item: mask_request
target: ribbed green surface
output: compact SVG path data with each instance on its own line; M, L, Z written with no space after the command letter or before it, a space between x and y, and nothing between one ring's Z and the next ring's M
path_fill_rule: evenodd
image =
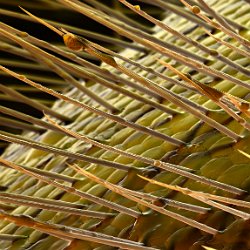
M240 153L238 149L250 154L249 139L249 133L223 111L217 113L213 113L211 117L244 137L240 142L234 143L232 140L206 125L190 114L178 114L171 120L169 115L105 88L96 83L91 83L91 89L117 108L123 110L119 115L126 119L151 128L197 146L175 150L176 146L117 124L61 101L55 102L54 109L58 112L74 118L73 122L66 127L105 143L126 151L154 159L159 159L193 169L197 174L250 191L250 168L249 159ZM137 220L127 215L120 214L115 218L106 220L101 223L99 219L93 219L20 206L11 211L15 215L29 215L37 220L91 230L132 240L142 242L147 246L171 250L202 249L201 245L210 245L217 249L250 249L249 222L245 222L225 212L215 209L204 215L172 208L166 208L220 230L226 229L224 233L213 237L189 226L156 212ZM96 205L12 170L1 167L0 180L0 186L7 187L6 192L21 194L44 198L58 199L74 203L87 204L90 210L111 211L106 208ZM206 206L200 202L194 200L189 197L143 181L135 173L112 169L104 166L75 161L75 163L101 178L124 187L184 202ZM67 166L73 160L20 146L14 145L9 146L2 157L21 165L37 168L70 176L80 176ZM41 135L31 132L24 132L22 136L41 142L71 151L137 167L148 167L143 163L132 160L54 132L49 131ZM20 227L6 221L0 221L0 232L7 234L27 235L28 239L20 239L13 242L0 241L0 249L16 250L25 249L39 250L46 249L50 250L63 249L67 246L67 242L26 227ZM215 1L210 0L208 4L232 20L248 27L250 26L250 5L242 1L235 0ZM83 177L83 180L75 182L73 186L80 190L137 210L147 211L147 208L130 201ZM153 177L156 180L210 193L233 197L233 195L162 170ZM204 32L201 28L196 28L186 35L199 40L202 44L206 45L245 67L249 66L250 60L217 43L211 38L203 36ZM218 109L211 100L155 77L125 63L128 67L159 84L209 109ZM233 84L225 80L218 80L197 72L194 78L215 88L226 92L243 99L249 100L249 90ZM169 76L174 76L168 71L155 59L160 58L167 62L171 60L162 57L152 52L146 55L127 49L121 52L124 56L134 59L139 63L152 68ZM168 14L164 22L182 33L192 29L195 25L173 14ZM186 49L192 53L199 54L198 50L176 39L155 27L155 36ZM114 248L85 241L76 241L73 249L87 249L106 250ZM243 80L248 78L220 62L213 61L210 66ZM91 100L73 88L67 95L102 109ZM185 73L190 73L190 68L171 61L175 67ZM163 104L171 108L180 109L164 100ZM221 37L225 36L221 32L217 32L216 36ZM250 200L248 195L238 199ZM103 66L110 71L114 71L111 67ZM245 32L244 37L249 38L250 34ZM234 45L242 47L235 42L231 41Z

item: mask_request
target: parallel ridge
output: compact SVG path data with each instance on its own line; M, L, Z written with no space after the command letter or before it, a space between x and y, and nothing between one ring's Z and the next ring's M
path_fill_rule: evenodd
M22 0L22 6L39 15L42 15L44 19L50 19L52 23L63 27L76 33L87 37L88 39L100 42L112 50L117 51L130 46L139 49L140 47L117 37L116 33L111 31L103 26L102 28L90 19L82 17L84 24L79 25L79 21L76 21L77 17L81 17L81 15L53 1L39 0L30 1ZM0 64L7 67L14 67L17 72L23 73L32 80L42 83L46 86L59 92L64 92L68 85L67 81L51 71L46 65L35 63L31 60L31 56L28 51L21 49L18 45L7 40L1 36L0 39L0 47L1 55ZM56 99L49 95L43 94L35 88L23 84L19 81L14 79L7 74L1 71L0 101L0 105L6 107L13 108L18 106L18 111L37 118L41 118L43 109L49 109L53 104ZM40 39L43 39L50 43L66 50L56 35L54 35L26 15L18 6L21 3L17 0L8 1L0 0L0 7L1 21L13 25L15 28L23 30L23 27L34 35L39 35ZM121 6L117 1L107 0L100 3L97 1L91 1L91 3L102 9L108 9L117 14L123 20L147 32L152 33L152 24L148 23L144 25L132 19L136 14ZM0 129L13 133L20 134L23 129L34 130L34 131L41 130L22 122L22 119L14 119L6 113L0 112ZM81 57L91 61L98 65L100 64L100 60L84 52L80 52ZM156 16L160 16L164 11L156 7L149 9L147 4L146 9ZM6 142L0 140L0 152L6 146ZM51 15L51 11L54 11L60 15ZM37 110L35 107L40 103L41 108ZM105 5L112 6L112 9L105 7ZM12 93L17 90L19 94L17 98L17 93ZM30 101L34 102L31 104L25 104ZM6 88L3 88L3 83ZM23 95L23 98L19 95Z
M45 114L44 118L39 120L5 108L0 111L30 123L19 137L6 132L0 132L0 139L12 143L0 158L2 165L0 183L1 212L0 237L2 249L203 249L208 246L217 249L247 249L250 243L245 235L249 227L250 209L249 196L249 100L250 76L249 61L249 35L250 5L244 1L182 1L186 8L156 0L154 4L167 10L167 16L161 23L138 6L134 6L123 0L118 0L125 6L155 24L154 33L131 26L116 15L111 17L86 3L90 1L58 0L56 4L88 16L112 29L119 34L135 41L134 47L126 49L118 54L98 44L77 36L66 28L62 29L56 24L42 21L23 9L33 19L52 29L63 38L66 46L70 49L83 51L103 62L102 66L98 67L69 52L0 22L0 34L11 43L21 45L23 54L38 62L60 76L63 82L71 84L70 90L61 94L43 84L39 84L27 75L22 75L7 67L0 66L2 72L59 99L50 111L39 107Z

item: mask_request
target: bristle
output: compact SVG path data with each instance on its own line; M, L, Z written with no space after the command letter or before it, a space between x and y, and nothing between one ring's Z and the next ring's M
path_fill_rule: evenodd
M39 102L33 100L12 89L7 87L2 84L0 84L0 91L5 93L5 94L9 96L13 99L18 101L19 102L25 103L32 107L33 107L40 111L40 112L45 111L49 114L61 120L65 121L69 121L71 119L61 114L60 114L44 105Z
M151 33L152 33L152 30L146 26L137 22L132 19L127 17L127 16L122 13L116 11L97 1L93 0L89 1L90 0L85 0L85 3L87 3L109 15L112 16L116 17L121 23L125 23L131 25L129 26L135 27L144 31L144 32Z
M5 141L9 141L10 142L15 143L33 148L34 148L47 152L58 154L64 156L71 157L69 158L76 159L86 161L91 163L95 163L108 166L114 168L126 171L128 171L135 168L134 167L130 167L123 164L119 164L114 162L102 160L93 157L85 156L80 154L72 153L66 150L61 149L54 147L49 146L45 144L35 142L35 141L28 140L19 136L16 136L6 132L1 132L0 134L0 138Z
M171 49L175 51L184 56L186 56L198 61L202 62L208 60L204 58L194 54L190 53L186 50L163 41L143 32L142 31L129 26L127 26L124 24L121 26L113 19L109 17L106 19L103 17L104 13L100 12L95 12L97 11L92 9L94 8L90 8L84 4L77 1L72 2L67 0L59 0L62 2L67 6L68 6L85 15L104 25L118 33L124 36L145 46L145 47L149 47L148 46L145 42L145 40L149 41L158 45L162 47Z
M133 217L138 218L141 214L131 209L103 199L80 191L74 188L75 187L70 187L62 184L52 179L50 179L41 175L41 173L35 173L32 171L25 169L20 166L17 165L2 158L0 158L0 163L1 163L10 167L16 170L33 177L42 181L46 183L54 186L66 191L67 192L72 193L84 199L86 199L96 203L107 207L115 210L129 215Z
M23 200L21 196L20 198L19 195L9 195L9 197L3 196L0 192L1 201L7 203L24 206L31 207L53 211L62 213L66 213L71 215L75 215L87 217L102 219L104 219L115 216L117 214L113 213L105 213L79 209L73 208L68 208L64 206L56 205L52 205L45 202L47 201L37 201L33 199L33 201Z
M174 13L178 16L185 18L185 19L201 26L202 27L210 28L211 26L200 19L199 20L196 16L192 15L182 8L177 6L174 6L170 3L165 2L161 0L153 0L155 1L147 0L138 0L139 2L146 3L150 4L155 5L167 11L169 11Z
M199 4L203 7L205 11L209 14L219 23L225 28L233 32L235 32L235 31L230 25L227 21L226 19L225 19L214 10L203 0L197 0ZM196 13L194 14L200 14L198 13L200 12Z
M48 54L36 47L13 35L5 30L0 29L0 33L3 35L16 42L25 48L29 51L33 51L40 62L44 63L55 72L69 83L76 87L87 95L89 96L97 102L113 112L117 112L117 109L112 106L106 102L104 101L81 84L65 71L60 67L62 67L67 68L67 66L65 62L59 59L54 60L56 59L53 56ZM55 60L58 64L53 64ZM59 63L60 66L58 66Z
M141 161L147 164L149 164L169 171L189 178L204 183L208 184L215 187L221 188L224 190L228 190L226 191L241 194L245 192L243 191L227 185L223 185L222 183L218 183L212 180L207 179L188 172L186 168L184 168L181 166L176 166L172 164L168 164L161 161L151 159L135 155L115 148L92 140L91 139L62 127L54 122L47 116L47 119L56 126L56 127L70 135L73 136L78 139L82 140L86 142L105 149L133 159Z
M0 113L2 113L19 119L31 123L35 125L37 125L41 128L35 127L34 126L34 130L39 131L43 131L46 129L57 131L57 132L61 130L56 129L54 128L56 127L52 126L48 123L40 119L38 119L32 116L27 115L23 113L1 106L0 107ZM0 88L1 90L1 86Z
M111 120L126 126L130 127L139 131L156 137L162 140L164 140L176 145L179 146L184 144L183 142L177 139L172 138L168 136L146 127L141 126L138 124L130 122L118 116L113 115L102 111L91 107L85 104L58 93L54 91L27 79L25 76L22 76L1 66L0 65L0 69L1 69L7 72L18 79L27 83L39 89L63 100L71 103L77 106L90 111Z
M41 222L33 219L27 216L16 216L5 213L1 211L0 214L0 218L13 222L21 226L27 226L36 229L45 233L48 233L64 240L71 241L74 239L79 239L96 242L117 247L121 247L132 250L157 250L154 248L141 246L135 242L131 241L118 239L110 236L98 233L91 232L86 230L75 230L69 227L46 223Z
M192 60L194 59L189 58L178 53L177 49L176 52L171 51L165 47L164 47L155 41L150 41L147 36L141 39L141 38L126 30L113 23L102 18L101 16L97 15L91 15L91 11L89 12L83 8L76 4L67 0L61 0L61 1L75 9L81 13L92 18L97 21L123 35L135 41L160 52L160 53L176 60L201 72L203 72L212 76L214 76L231 81L234 83L247 88L249 89L250 85L231 76L224 73L218 71L203 64L197 63L199 62Z
M99 178L78 167L79 166L70 166L73 168L78 172L89 178L94 181L103 185L113 191L118 193L123 196L131 200L135 201L139 204L141 204L156 211L176 219L181 221L187 224L197 228L208 233L212 234L216 234L217 230L190 219L182 216L176 213L171 212L152 204L135 197L126 192L126 190L115 185L102 180Z
M40 128L38 128L32 125L19 121L14 120L9 118L4 117L0 117L0 123L2 126L6 126L4 125L8 124L8 127L19 129L22 131L23 130L38 132L44 132L44 130ZM0 108L1 110L1 106Z
M134 94L122 89L117 86L117 87L113 84L111 84L107 81L101 79L101 77L105 76L106 75L110 81L110 79L117 81L122 82L127 85L146 93L150 95L155 96L155 95L145 89L134 83L124 79L116 75L114 75L85 60L79 57L77 57L73 54L72 53L68 53L50 44L35 38L29 35L29 36L24 37L26 40L38 46L48 49L74 61L85 67L87 66L89 68L95 70L95 73L97 70L99 76L97 76L83 69L77 71L77 76L79 76L90 79L91 80L97 81L106 86L119 91L127 95L132 95L133 98L138 99L139 97L138 97ZM165 112L169 112L172 114L176 113L176 111L172 111L166 108L159 104L153 102L142 97L141 96L140 99L139 100L158 108L162 110L163 108ZM5 25L4 28L16 33L17 34L22 36L22 32L11 27Z
M26 10L20 6L18 7L25 12L27 14L33 18L47 27L58 34L58 35L62 36L65 34L59 30L55 28L51 25L46 22L45 23L42 19L38 18Z
M191 107L189 107L175 98L174 96L170 97L169 94L172 94L166 90L165 91L159 87L158 87L151 81L138 75L121 65L117 64L113 57L104 54L92 47L90 43L87 41L80 39L78 40L83 43L84 50L91 54L96 56L101 60L107 64L119 70L139 82L144 86L145 86L154 92L166 99L169 100L178 106L179 106L185 110L187 110L198 117L203 119L204 121L213 126L220 131L221 131L226 134L230 137L238 141L239 137L231 131L228 131L225 127L221 126L217 123L217 124L206 116L200 113L199 115L196 111L196 110ZM234 114L234 113L227 109L227 111L231 114L239 121L243 124L245 124L245 121L242 121L242 118L238 118L238 116Z
M224 33L238 41L238 42L244 46L248 49L250 49L250 42L243 37L237 34L226 27L225 27L220 23L213 21L209 18L199 12L196 15L203 19L204 20L208 23L215 28L220 30L224 32ZM192 10L192 6L188 4L185 0L180 0L181 2L191 10Z
M214 57L223 62L227 64L241 72L247 76L250 76L250 70L247 69L238 64L234 63L234 62L215 51L208 48L186 36L175 30L170 27L162 22L154 18L141 10L138 10L126 1L124 0L118 0L121 2L132 10L134 11L148 20L156 25L157 25L168 32L169 32L178 38L184 41L193 46L198 48L202 51L213 57Z
M218 250L216 249L211 247L205 246L201 246L206 250Z
M248 158L250 158L250 155L245 152L244 152L240 150L238 150L239 152Z
M67 183L73 184L78 181L81 181L82 179L74 177L71 177L66 175L54 173L49 171L43 170L32 168L25 166L20 166L23 168L27 170L29 170L33 172L41 175L47 177L60 181L69 182Z
M250 53L246 50L242 50L242 49L231 44L225 41L224 40L217 37L207 30L205 28L204 30L207 34L213 38L218 42L237 52L242 55L247 57L250 58Z
M141 51L145 51L145 48L144 48L140 46L129 43L125 41L122 41L118 39L101 34L87 30L80 29L75 27L51 21L47 21L52 25L55 26L59 26L68 30L76 33L88 37L98 40L106 42L120 46L125 47L129 47L133 49ZM0 14L8 16L17 18L22 20L33 21L35 20L31 18L26 15L19 13L3 9L0 9Z
M8 3L0 0L2 21L0 25L0 49L3 55L0 61L0 74L2 78L0 92L0 148L10 143L0 158L0 219L0 245L5 249L54 249L63 250L84 249L89 250L128 249L135 250L184 249L247 249L249 242L247 235L250 217L249 186L249 136L250 130L249 75L249 5L243 0L212 1L194 0L140 0L136 2L127 0L59 0L55 1L41 0L36 3L23 1L19 10L17 0Z
M6 193L1 192L1 196L4 197L16 197L21 200L26 201L41 202L45 204L50 204L50 205L63 207L70 208L75 208L79 210L88 208L88 206L79 204L62 201L55 200L49 199L45 199L29 196L23 195L17 194L19 195L14 194ZM24 168L23 165L22 168Z
M130 197L133 196L146 200L156 203L157 203L157 201L161 200L161 202L166 202L169 207L175 207L179 209L189 210L190 211L198 213L205 213L209 211L209 208L206 208L185 203L180 202L176 202L172 200L168 199L161 198L159 199L158 197L140 192L135 191L121 187L117 185L111 184L112 187L111 190L116 190L119 194L124 195L129 199L132 200L134 199ZM69 165L69 167L73 168L75 171L86 176L92 180L102 184L104 184L104 181L102 181L98 178L94 176L82 169L81 169L76 165ZM109 184L105 187L109 188Z
M237 114L221 101L221 100L224 96L225 95L221 92L215 89L209 87L204 84L197 82L199 81L194 81L186 76L176 69L169 64L165 62L160 60L160 64L161 63L167 67L169 69L178 75L186 82L190 84L198 90L196 91L198 91L206 96L210 99L212 100L225 111L232 117L240 124L244 127L249 130L250 129L250 125L245 119L241 117Z
M184 194L192 197L204 203L220 209L224 211L232 214L244 219L245 220L249 220L250 218L250 214L248 213L243 212L239 210L234 209L216 202L212 201L213 200L227 201L226 203L234 204L237 203L237 200L231 199L226 199L228 198L223 199L223 197L219 197L214 195L207 194L200 192L196 192L186 188L183 188L176 186L166 184L156 181L140 176L142 178L152 183L168 188L178 191ZM250 203L245 203L241 205L243 205L249 207L250 207Z

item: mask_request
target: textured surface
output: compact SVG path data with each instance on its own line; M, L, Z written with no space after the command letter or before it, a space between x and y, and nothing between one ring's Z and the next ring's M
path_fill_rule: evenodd
M211 113L211 117L244 137L241 141L236 143L222 134L206 125L190 114L186 113L176 115L172 118L167 114L124 96L93 82L86 82L87 86L118 109L123 110L118 114L126 119L151 128L196 146L178 149L174 146L157 138L152 137L114 123L103 118L61 101L57 101L53 108L58 112L75 119L66 127L123 150L150 158L158 159L190 168L197 174L250 191L250 181L249 176L250 170L249 159L240 153L238 149L250 154L249 139L249 133L223 111ZM90 230L112 235L131 239L159 249L174 249L178 250L193 249L202 249L200 245L210 245L217 249L250 249L249 232L249 223L218 209L214 209L210 212L204 215L168 207L166 209L176 212L220 230L226 230L223 234L211 236L162 214L155 212L137 220L127 215L120 214L112 219L107 219L102 222L98 219L93 219L22 206L18 206L10 212L16 215L28 215L38 220ZM71 176L76 176L83 179L72 184L75 188L139 211L147 211L148 209L116 194L76 173L65 164L73 162L101 178L127 188L153 194L160 197L165 197L184 202L206 206L200 202L176 192L143 181L133 171L129 172L118 170L100 165L86 163L78 161L73 161L65 157L46 153L38 150L12 144L4 153L3 157L18 164ZM44 198L56 199L88 205L90 210L111 211L108 209L79 198L10 169L1 167L0 180L0 186L5 187L7 192L27 195ZM145 164L98 148L52 131L40 135L33 132L24 132L22 136L41 142L74 152L137 167L147 167ZM26 227L21 227L6 221L0 221L0 232L9 234L26 235L30 237L12 242L0 241L0 249L30 249L34 250L43 249L64 249L69 243ZM210 37L204 36L202 29L173 14L168 14L164 22L169 24L177 30L220 52L227 57L245 67L249 65L250 60L217 43ZM222 1L208 1L214 8L234 21L249 27L250 13L250 5L238 0ZM145 54L127 49L120 53L125 56L166 75L173 77L172 73L166 70L156 59L160 58L174 66L185 73L191 73L191 69L153 52ZM165 81L128 64L123 65L180 95L185 97L209 109L218 109L217 105L207 98ZM155 173L154 179L166 183L170 183L195 190L227 196L234 196L211 187L165 171ZM194 72L193 77L198 80L211 86L249 101L249 90L224 80L218 80L201 73ZM169 34L155 27L155 36L161 39L175 44L193 53L199 53L195 48L175 39ZM212 62L208 65L242 80L247 80L246 76L234 70L220 62ZM91 249L106 250L114 248L84 241L77 241L72 249ZM104 109L75 89L71 89L67 95L90 105ZM162 101L165 106L181 110L167 101ZM237 198L249 200L249 195ZM216 36L223 37L222 32L217 32ZM244 33L245 38L249 38L250 33ZM111 67L102 65L109 70L114 71ZM238 46L237 42L231 42Z

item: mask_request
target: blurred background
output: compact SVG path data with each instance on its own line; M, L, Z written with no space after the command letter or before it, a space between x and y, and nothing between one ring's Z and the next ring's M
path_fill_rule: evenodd
M120 51L123 47L127 47L131 41L126 40L107 28L82 15L72 11L55 1L47 0L12 0L8 1L4 0L0 0L0 21L21 31L27 32L31 35L67 50L64 46L61 38L47 28L31 19L24 13L20 10L19 5L41 18L52 21L54 25L65 27L82 36L115 51ZM54 103L54 98L44 93L40 92L36 89L25 84L0 71L0 108L0 130L2 130L16 134L21 133L27 123L15 117L7 115L3 110L4 107L35 117L41 117L43 114L25 103L20 102L20 99L10 95L9 91L17 91L21 94L31 99L50 107ZM18 73L25 74L28 78L55 90L61 92L66 89L68 84L61 78L44 66L31 60L27 54L27 51L23 50L20 46L0 35L0 64ZM132 21L132 25L148 33L152 33L152 24L138 16L125 7L116 0L101 0L97 1L81 0L88 5L91 3L93 7L106 11L105 7L109 7L114 12L122 14L123 18L127 18ZM133 4L140 4L141 8L157 18L162 18L164 11L156 6L145 4L139 1L129 1ZM100 62L94 58L82 52L81 51L80 56L98 65ZM7 143L0 141L0 152L6 147ZM117 44L118 40L123 40L124 44Z

